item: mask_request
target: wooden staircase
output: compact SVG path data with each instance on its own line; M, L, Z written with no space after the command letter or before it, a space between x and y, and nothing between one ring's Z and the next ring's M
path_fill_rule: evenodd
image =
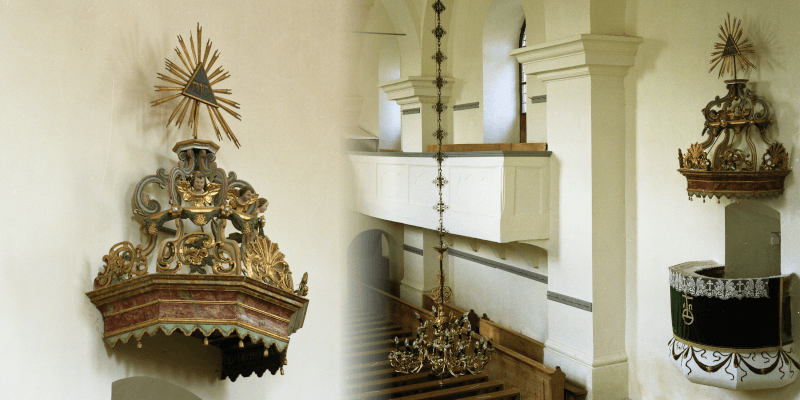
M520 391L509 387L501 381L492 380L485 374L469 375L445 378L441 381L427 372L416 374L403 374L395 372L389 363L388 354L395 349L394 342L395 337L412 340L412 332L394 323L384 316L363 312L354 314L349 325L350 335L345 345L345 354L347 354L346 381L347 398L353 400L376 400L391 399L414 400L443 400L466 399L497 400L521 400Z

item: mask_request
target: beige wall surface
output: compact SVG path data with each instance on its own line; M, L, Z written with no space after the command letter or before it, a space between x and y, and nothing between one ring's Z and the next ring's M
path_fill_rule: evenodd
M752 2L748 1L679 1L671 2L640 0L627 2L626 34L643 38L635 62L626 79L627 169L626 186L628 273L627 338L631 369L629 386L631 399L800 399L800 386L796 383L778 390L737 392L689 383L671 364L667 356L667 342L671 336L669 293L667 267L683 262L710 259L725 263L725 207L730 201L687 201L685 178L678 173L677 149L702 141L703 118L700 111L716 96L726 95L725 85L715 72L708 74L710 56L721 24L728 13L743 20L744 35L755 44L756 54L750 57L758 69L743 75L752 81L748 86L771 105L773 118L772 135L786 147L790 157L790 167L796 170L786 178L786 192L781 198L760 201L780 212L782 239L782 273L800 273L800 212L800 199L796 185L800 139L798 135L800 71L797 61L797 20L800 15L800 3L793 1ZM794 291L793 311L799 311L800 292ZM794 318L795 337L800 326Z
M8 0L0 3L0 132L2 142L0 203L6 208L0 254L2 275L0 291L4 307L0 321L6 345L0 347L0 399L110 399L113 381L134 376L151 376L182 386L203 399L334 398L341 382L337 345L344 267L339 261L344 245L337 241L341 220L339 137L334 97L338 92L339 3L326 1L171 1L120 2L84 1L57 2ZM177 34L187 38L199 22L203 27L203 40L210 38L221 54L218 62L233 76L221 85L234 91L230 98L241 103L242 122L226 117L243 146L239 150L228 140L222 141L217 164L251 183L271 204L266 214L266 233L279 245L297 280L308 270L311 301L303 328L291 337L286 375L240 378L234 383L218 380L219 353L177 333L173 340L144 337L141 351L132 343L109 348L101 341L102 316L86 296L110 246L123 240L140 241L135 222L131 222L130 198L138 179L174 164L173 143L191 137L188 128L164 127L177 100L151 109L149 102L163 96L154 92L157 72L164 72L164 58L176 61ZM207 117L200 119L200 138L216 140Z

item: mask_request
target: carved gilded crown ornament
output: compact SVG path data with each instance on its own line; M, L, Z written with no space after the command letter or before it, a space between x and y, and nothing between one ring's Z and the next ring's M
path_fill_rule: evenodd
M702 136L708 135L705 141L692 144L684 154L679 148L678 154L680 167L678 171L686 177L688 182L687 192L690 200L695 196L705 199L705 197L750 198L776 197L784 193L784 179L791 172L788 168L788 153L782 144L770 138L767 130L772 122L768 104L746 87L747 79L737 79L737 59L741 70L756 67L745 57L745 53L753 53L752 44L746 39L740 41L742 34L741 21L729 16L718 35L723 42L715 44L716 51L712 53L710 72L719 65L719 77L729 72L734 78L726 81L728 92L722 99L718 96L702 110L705 120ZM756 145L753 138L759 138L762 144Z
M154 335L160 330L168 336L178 331L220 348L222 353L221 379L257 374L283 372L290 335L303 326L308 302L307 272L296 289L290 268L277 244L265 235L263 214L268 203L256 193L252 185L217 166L216 157L219 146L213 142L197 139L197 108L205 101L192 92L192 81L206 83L204 68L210 42L203 57L199 47L201 31L198 27L198 52L190 57L182 41L186 58L178 51L182 61L194 72L180 95L193 104L189 122L194 126L194 139L178 142L173 149L179 160L169 171L160 167L156 173L142 178L135 187L131 200L133 219L139 226L144 239L139 245L126 240L115 244L103 258L104 264L94 282L94 290L86 294L103 314L104 326L103 340L110 346L135 338L140 348L143 334ZM213 92L200 92L213 100ZM216 53L208 64L209 69L217 57Z

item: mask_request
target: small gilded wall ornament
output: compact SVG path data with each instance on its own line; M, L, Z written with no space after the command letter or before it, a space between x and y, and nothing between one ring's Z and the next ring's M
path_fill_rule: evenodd
M144 242L136 245L126 240L115 244L103 258L103 265L87 295L103 315L104 341L110 346L135 338L139 348L144 334L152 336L161 331L168 336L177 331L222 349L221 379L235 380L239 375L283 372L290 335L302 327L308 304L308 273L304 274L300 285L295 289L289 265L277 245L264 234L267 199L259 196L251 184L217 166L216 157L220 145L197 137L201 108L206 108L218 140L223 132L239 147L239 143L221 113L220 108L237 118L238 104L219 96L231 93L230 89L214 89L215 85L230 76L219 67L210 73L220 53L210 56L211 42L202 47L202 30L198 24L196 40L190 34L188 47L179 35L180 49L175 49L182 66L167 60L167 70L172 76L160 74L158 78L178 86L156 86L159 92L175 93L153 102L155 106L181 97L167 122L180 125L187 116L193 139L178 142L172 149L177 158L170 169L158 168L154 174L143 177L135 187L130 201L134 221L139 225Z
M784 179L790 172L788 165L788 153L782 144L771 137L769 129L773 121L768 103L746 87L748 80L738 78L737 72L756 68L746 55L754 52L753 44L743 36L742 22L736 18L731 19L729 14L718 35L721 41L715 44L709 73L719 66L718 76L732 75L732 79L725 80L728 92L724 97L717 97L706 105L701 111L705 119L704 127L701 133L705 140L690 145L685 154L678 149L679 172L687 178L687 190L690 201L694 195L704 199L707 197L750 198L776 197L784 193Z

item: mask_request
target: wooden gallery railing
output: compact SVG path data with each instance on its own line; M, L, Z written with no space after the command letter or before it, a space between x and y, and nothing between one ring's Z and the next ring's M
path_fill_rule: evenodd
M486 319L480 319L477 327L480 334L489 337L495 349L492 355L492 360L483 372L492 379L502 380L509 386L519 389L522 399L543 400L565 400L565 376L559 367L551 368L542 364L544 344L519 334ZM385 313L394 323L414 332L419 325L414 313L419 313L424 320L433 318L430 308L433 302L429 296L424 296L423 302L428 310L416 306L390 294L359 283L361 291L360 301L363 308L370 308L373 312ZM444 307L457 315L462 315L467 311L448 304ZM480 338L476 333L475 340Z

